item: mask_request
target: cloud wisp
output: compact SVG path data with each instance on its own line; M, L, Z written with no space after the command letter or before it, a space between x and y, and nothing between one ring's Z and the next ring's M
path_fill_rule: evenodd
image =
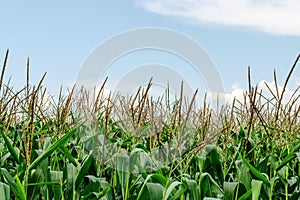
M179 17L202 24L210 24L225 25L243 27L247 27L269 33L279 35L291 35L300 36L300 16L299 12L300 8L300 1L296 0L266 0L262 1L256 0L241 0L237 1L231 0L155 0L138 0L137 4L147 10L147 11L163 15L167 15Z
M276 90L276 85L275 81L271 81L261 80L257 85L258 89L257 91L263 95L263 96L269 100L273 99L274 95L278 98L277 95L277 88L278 90L279 95L281 95L283 90L283 86L279 85L278 85ZM242 88L237 84L236 84L232 86L232 91L228 93L225 94L225 101L230 104L232 103L234 98L240 102L243 103L245 99L246 91L246 90ZM282 102L285 106L285 104L291 103L290 99L294 99L300 95L300 91L296 91L296 88L299 87L300 83L296 79L292 82L291 82L293 86L297 86L296 87L292 89L288 87L286 88L282 99ZM298 77L295 76L295 78L298 78ZM247 96L247 100L248 102L248 98Z

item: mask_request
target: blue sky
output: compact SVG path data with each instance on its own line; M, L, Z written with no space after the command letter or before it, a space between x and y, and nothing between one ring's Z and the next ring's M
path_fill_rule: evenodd
M275 0L264 1L264 4L253 0L242 0L237 3L231 0L225 1L216 0L212 1L180 0L171 1L163 0L159 1L147 0L136 1L132 0L126 1L107 0L99 1L94 0L86 1L54 1L1 1L0 6L1 10L0 15L0 54L3 61L7 47L10 51L6 79L12 75L11 84L18 89L25 85L25 67L27 56L31 61L31 83L36 84L43 73L47 72L45 83L51 94L57 94L61 85L66 88L71 86L75 81L82 64L88 56L96 47L109 38L122 32L138 28L149 27L157 27L171 29L186 35L194 40L203 47L215 64L222 77L226 93L232 94L234 89L247 88L247 67L251 65L253 83L258 83L263 80L272 81L273 69L277 70L278 80L282 83L289 70L300 51L300 16L298 12L300 5L296 0L279 1ZM299 83L300 71L299 66L294 73L295 77L290 88ZM140 59L138 54L129 58L141 60L139 64L147 63L147 55L152 56L151 52ZM110 72L112 76L118 73L117 69ZM169 57L161 58L165 54L160 54L157 58L165 59ZM120 63L126 65L126 58Z

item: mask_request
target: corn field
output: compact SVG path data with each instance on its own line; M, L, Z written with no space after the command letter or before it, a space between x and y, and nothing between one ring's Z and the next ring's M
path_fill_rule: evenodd
M149 94L152 82L145 88L140 88L135 95L129 97L104 95L105 80L97 93L89 94L82 88L78 89L74 86L66 95L60 94L57 100L48 95L47 90L43 85L45 74L37 85L31 85L29 78L29 61L26 67L27 75L25 87L17 92L11 86L3 81L8 57L8 50L4 59L0 81L0 196L3 200L14 199L23 200L56 199L75 200L94 199L111 200L116 199L129 200L138 199L142 200L181 199L197 200L201 199L210 200L218 199L231 200L285 199L294 200L300 199L300 84L287 103L283 103L284 92L300 57L298 56L287 77L282 91L273 91L268 87L272 96L267 98L257 87L252 86L250 68L248 77L249 87L244 96L244 101L235 100L222 106L216 111L204 100L203 105L197 105L195 100L197 90L189 102L182 93L173 103L168 97L168 89L163 98L154 99ZM276 72L274 78L277 87Z

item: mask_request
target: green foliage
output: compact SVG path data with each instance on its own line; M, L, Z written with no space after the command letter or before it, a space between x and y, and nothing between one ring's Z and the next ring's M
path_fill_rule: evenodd
M58 102L51 100L46 101L45 92L40 81L37 87L26 86L23 90L15 92L8 86L0 88L0 199L36 200L41 199L64 199L68 200L91 199L111 200L116 199L131 200L135 199L146 200L169 200L182 199L195 200L204 199L208 200L219 199L229 200L290 199L295 200L300 198L300 126L298 96L294 97L287 106L282 104L279 92L271 99L267 99L253 88L247 94L247 100L222 107L220 114L213 112L205 102L199 109L193 101L184 106L183 96L172 104L167 101L166 105L147 96L151 83L146 90L141 90L127 101L122 98L101 98L103 90L99 92L97 99L91 106L84 91L80 91L76 95L73 89L66 98L60 95Z

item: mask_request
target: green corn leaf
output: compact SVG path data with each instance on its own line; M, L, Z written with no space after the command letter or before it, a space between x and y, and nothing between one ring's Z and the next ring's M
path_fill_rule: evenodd
M29 171L30 170L34 168L41 163L44 159L48 157L56 150L60 147L64 145L74 134L76 131L76 129L72 129L74 130L70 131L63 136L63 137L56 141L53 145L48 148L40 155L33 161L29 167Z
M263 182L261 181L256 180L252 180L252 185L251 183L252 187L252 200L259 200L260 195Z
M213 193L223 194L223 190L222 189L209 173L206 173L206 172L200 175L200 184L201 194L202 198Z
M246 190L250 190L251 188L251 183L252 179L251 174L249 168L241 161L243 160L239 160L237 161L236 162L237 169L238 175L238 181L239 183L244 185L246 189Z
M40 182L38 183L30 183L25 185L28 186L37 186L52 185L60 185L60 183L56 182Z
M16 183L17 179L16 181L17 176L14 178L10 175L6 169L2 168L1 167L1 172L5 178L7 183L15 196L19 199L22 200L26 200L26 196L24 192L24 190L18 178L18 183Z
M118 177L119 182L120 182L122 194L122 197L124 200L127 199L129 192L129 183L130 175L129 171L130 167L130 159L128 155L121 155L117 157L116 165Z
M10 200L10 188L7 184L0 182L0 195L1 199L6 200Z
M252 189L249 190L238 199L239 200L246 200L250 198L252 193Z
M175 181L171 183L165 190L164 194L164 198L162 199L167 200L168 199L172 192L176 187L177 186L181 184L181 182L177 181Z
M64 154L65 157L68 158L70 162L74 164L76 166L77 166L77 162L76 161L73 157L69 151L65 146L61 146L60 149Z
M300 148L300 142L297 142L299 143L295 145L292 149L288 155L285 155L288 153L282 154L286 157L283 160L276 169L276 171L278 171L288 163L297 157L297 152Z
M42 168L40 166L36 169L32 170L30 177L29 177L27 182L25 186L28 186L26 190L26 192L28 199L35 199L39 197L40 190L41 188L39 184L42 184L46 182L45 177L43 174Z
M105 196L107 196L106 199L110 197L110 194L109 194L111 191L111 189L108 185L106 188L99 193L99 198L101 198ZM112 197L111 198L112 200Z
M184 194L187 189L187 185L186 184L182 182L179 187L179 191L178 189L177 191L172 198L169 199L173 200L180 199L180 197Z
M294 152L290 152L292 153L289 153L279 165L276 169L276 171L278 171L288 163L297 157L297 154Z
M92 152L92 150L88 156L87 156L79 170L77 177L76 176L75 187L76 191L78 190L80 186L83 181L83 180L91 165L93 160Z
M24 188L17 175L15 177L17 189L18 189L20 199L22 200L26 200L26 194Z
M298 144L294 146L292 150L290 151L293 152L298 152L298 151L300 148L300 142L298 142Z
M62 189L61 185L62 187L63 176L63 172L61 171L50 171L51 181L59 184L54 184L53 183L52 188L54 195L55 199L61 199L62 193L63 193Z
M1 135L2 136L4 140L6 145L7 145L9 151L13 157L15 161L19 164L20 164L20 161L17 153L10 141L10 140L4 133L1 127L0 131Z
M139 160L140 159L136 159L135 161L135 165L138 167L139 171L139 173L141 173L144 179L145 178L147 177L147 174L144 168L141 164ZM130 159L132 159L132 155L131 154ZM134 165L131 165L131 167L134 167ZM129 169L132 170L134 169Z
M26 199L26 194L23 186L21 182L20 181L20 180L16 174L15 178L16 180L16 184L19 192L20 198L22 200L26 200L27 198Z
M237 187L239 183L237 182L224 182L223 187L224 185L224 199L229 200L234 200L235 198Z
M187 185L188 185L189 196L190 200L197 200L201 198L200 194L200 190L197 187L197 182L194 180L189 180L187 179L185 180Z
M218 180L215 180L222 184L224 181L224 177L222 171L223 171L222 167L222 163L220 159L220 158L216 145L208 145L206 146L206 150L208 153L207 158L209 161L209 165L207 162L207 164L211 170L212 168L213 170L214 171L210 170L211 173L210 174L214 177L218 177Z
M94 192L92 192L86 195L81 197L81 200L96 199L100 199L99 196L100 195Z
M271 185L268 179L261 173L251 165L248 161L243 158L242 159L243 161L246 166L248 167L255 177L262 181L268 186L270 187Z
M153 175L153 174L149 175L148 175L143 184L140 190L136 199L137 200L143 199L142 196L143 198L143 194L145 186L149 180Z
M151 177L152 180L159 183L163 186L165 187L167 185L168 179L166 177L159 173L154 173Z
M0 161L0 165L3 166L4 166L6 161L11 155L11 153L7 152L9 153L7 153L1 157Z
M146 184L148 191L148 195L151 200L155 200L164 198L163 197L163 194L164 188L161 184L157 183L146 183Z
M72 164L68 164L67 167L67 188L68 196L70 200L73 199L74 199L75 193L75 189L76 173L76 169L74 165Z

